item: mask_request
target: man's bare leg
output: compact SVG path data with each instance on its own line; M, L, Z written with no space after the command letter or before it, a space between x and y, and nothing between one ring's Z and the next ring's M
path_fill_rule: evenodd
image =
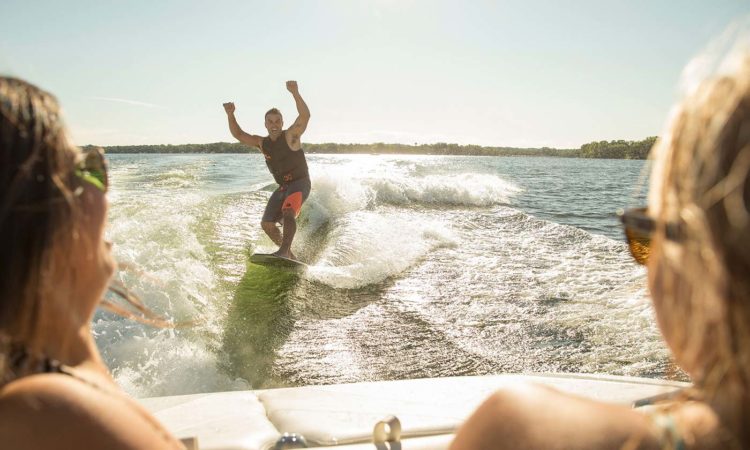
M296 220L294 211L292 208L283 210L283 232L282 239L279 250L273 254L275 255L292 259L296 259L295 255L291 252L291 245L296 233Z
M277 226L275 222L270 222L262 221L261 224L263 230L273 242L277 245L282 246L282 236L281 232Z

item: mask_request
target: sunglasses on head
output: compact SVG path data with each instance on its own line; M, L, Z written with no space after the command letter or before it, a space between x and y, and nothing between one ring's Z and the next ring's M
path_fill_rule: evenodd
M81 158L75 171L76 176L94 186L105 194L108 189L108 165L103 150L99 147L89 147L81 150Z
M646 207L623 210L618 212L619 219L623 226L624 232L629 248L631 254L637 263L643 265L647 265L651 250L651 237L656 229L656 221L648 215ZM675 241L681 240L681 234L677 224L671 223L667 223L665 227L665 237L670 240Z

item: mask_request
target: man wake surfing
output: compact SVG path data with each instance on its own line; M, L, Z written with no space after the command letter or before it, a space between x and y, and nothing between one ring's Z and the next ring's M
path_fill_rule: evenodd
M246 133L239 126L234 114L235 106L233 102L224 103L223 106L227 114L230 132L237 140L249 146L259 148L264 155L266 164L279 187L271 195L262 218L261 227L271 240L281 248L273 255L296 260L291 248L296 231L296 221L303 203L308 198L311 188L307 164L300 140L307 127L310 117L310 110L300 95L296 81L286 81L286 88L292 95L296 104L298 117L287 130L283 130L283 118L281 112L274 107L265 113L265 126L269 136L263 137ZM282 223L283 232L279 230L277 223Z

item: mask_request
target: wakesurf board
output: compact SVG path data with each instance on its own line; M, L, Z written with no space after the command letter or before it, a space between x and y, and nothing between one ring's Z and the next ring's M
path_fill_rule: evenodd
M250 258L250 262L252 263L269 267L283 268L288 269L303 270L309 267L305 263L292 259L279 256L273 254L255 253Z

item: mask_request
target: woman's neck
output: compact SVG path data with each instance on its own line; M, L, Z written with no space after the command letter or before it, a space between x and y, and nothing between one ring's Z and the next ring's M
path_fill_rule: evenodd
M46 303L47 307L42 307L39 316L39 321L33 334L25 343L30 351L44 357L53 359L62 364L73 367L83 365L101 365L106 372L91 332L90 322L93 311L81 306L81 295L74 298L52 298ZM84 306L91 302L82 302Z
M56 360L63 364L70 366L77 366L84 365L88 363L101 363L101 358L88 325L72 331L66 335L56 335L54 339L48 339L43 343L41 348L45 356Z
M725 431L730 432L734 438L745 444L750 443L750 430L747 425L750 412L750 394L736 383L726 383L722 388L713 393L709 403Z

